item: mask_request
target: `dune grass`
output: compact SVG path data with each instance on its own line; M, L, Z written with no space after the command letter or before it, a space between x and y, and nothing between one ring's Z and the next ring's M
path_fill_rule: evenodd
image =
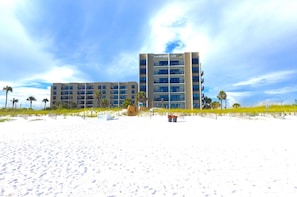
M36 116L51 115L75 115L82 115L86 112L88 114L90 114L91 111L95 114L99 112L110 111L114 111L114 112L122 110L119 108L107 108L109 109L103 108L98 108L92 109L94 108L80 109L65 109L45 110L37 110L22 108L24 109L14 109L8 108L10 109L0 109L0 117L3 116L13 116L11 117L22 115Z
M0 123L3 122L9 121L11 119L7 118L0 118Z
M174 113L188 115L202 115L213 114L218 115L235 114L253 116L261 114L292 114L297 115L297 105L273 105L266 107L267 106L247 107L236 108L218 109L202 109L204 110L196 109L191 110L187 109L155 109L154 112L160 114ZM98 108L76 109L65 109L45 110L21 109L13 109L0 109L0 117L10 116L15 117L13 116L24 115L34 116L51 115L51 114L58 115L73 115L71 116L79 115L81 116L85 114L89 115L91 111L95 117L97 113L102 112L117 112L123 109L119 108ZM141 110L144 112L150 112L148 108L145 108Z
M197 115L214 114L218 115L235 114L247 115L251 116L263 114L292 114L297 115L297 106L295 105L273 105L266 107L267 106L248 107L244 108L244 107L240 108L236 108L218 109L202 109L204 110L196 109L191 110L185 109L159 109L155 110L155 112L160 113L182 113L186 115Z

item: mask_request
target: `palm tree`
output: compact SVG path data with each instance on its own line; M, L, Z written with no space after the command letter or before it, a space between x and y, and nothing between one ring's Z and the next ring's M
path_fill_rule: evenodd
M46 109L46 104L49 100L46 98L45 98L41 101L44 102L44 109Z
M225 109L226 107L226 101L227 95L222 89L217 96L217 97L220 101L221 107L222 110L222 101L225 100Z
M100 90L96 90L94 95L96 100L97 100L97 104L99 108L100 106L100 102L102 95L101 91Z
M106 108L110 105L109 104L107 99L101 99L100 102L100 106L104 108Z
M220 107L220 103L218 101L214 101L210 103L210 105L211 109L215 109L219 107Z
M234 108L239 108L240 106L240 104L239 103L235 103L231 106Z
M206 96L204 99L205 103L204 108L207 109L211 108L210 105L212 101L212 99Z
M123 100L122 106L123 108L127 108L129 106L127 105L132 105L132 99L128 98L125 98L124 102Z
M30 107L32 110L32 102L37 100L36 99L36 98L32 96L31 96L26 99L26 100L30 102Z
M7 104L8 92L13 92L13 88L9 86L7 86L3 88L3 91L6 91L6 97L5 104L5 108L7 108Z
M145 92L141 91L137 93L137 95L136 99L139 104L139 102L143 103L143 106L146 101L147 100Z
M13 98L12 103L12 108L16 108L16 104L18 101L18 99Z

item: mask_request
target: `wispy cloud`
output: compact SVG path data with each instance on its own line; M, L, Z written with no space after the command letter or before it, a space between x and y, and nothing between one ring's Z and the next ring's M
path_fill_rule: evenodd
M297 71L291 70L287 70L289 71L283 71L275 72L267 74L262 75L257 77L254 77L248 80L239 82L232 85L236 87L241 86L259 86L271 84L288 80L289 78L294 77Z
M275 89L267 90L266 89L265 94L275 95L279 95L289 93L295 93L293 92L297 93L297 86L295 85L296 86L284 87ZM297 96L296 97L297 99Z

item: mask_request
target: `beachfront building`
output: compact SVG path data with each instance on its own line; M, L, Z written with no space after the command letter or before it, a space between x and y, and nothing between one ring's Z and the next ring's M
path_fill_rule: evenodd
M187 52L183 53L163 54L155 54L151 53L145 54L139 54L139 91L145 92L147 100L144 105L148 107L169 108L193 109L197 108L202 110L204 103L204 96L203 92L204 88L203 84L204 80L202 77L204 72L201 69L201 65L198 52Z
M73 108L95 108L99 107L100 103L98 98L95 94L100 95L100 100L107 100L106 104L110 107L121 107L125 99L131 99L132 103L136 103L136 95L138 91L138 87L137 82L96 82L92 83L54 83L51 87L51 98L50 107L56 107L61 104L66 107Z

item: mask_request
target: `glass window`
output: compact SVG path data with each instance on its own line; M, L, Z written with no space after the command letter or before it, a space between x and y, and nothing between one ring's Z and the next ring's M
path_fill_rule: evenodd
M192 67L192 73L198 73L199 72L199 68L197 67Z
M144 68L140 68L140 74L146 74L146 69Z
M168 70L167 69L165 70L160 70L156 73L159 74L168 74Z
M168 87L160 87L159 91L160 89L160 92L168 92Z
M168 78L160 78L159 81L159 83L168 83Z
M199 85L193 85L193 91L199 91Z
M170 65L184 65L184 61L182 60L171 60L170 63Z
M171 95L171 101L181 101L180 95Z
M146 92L146 86L140 86L140 91Z
M140 83L146 83L146 77L140 77Z
M193 100L199 100L199 94L193 94Z
M140 59L140 65L146 65L146 60L144 59Z
M197 76L193 76L192 79L193 82L199 82L199 77Z
M172 83L180 83L180 79L178 78L171 78L170 81Z
M199 58L192 58L192 64L199 64Z
M165 61L159 61L159 65L162 66L167 66L168 65L168 61L167 60Z
M171 88L171 92L180 92L180 87L178 86L172 86Z

